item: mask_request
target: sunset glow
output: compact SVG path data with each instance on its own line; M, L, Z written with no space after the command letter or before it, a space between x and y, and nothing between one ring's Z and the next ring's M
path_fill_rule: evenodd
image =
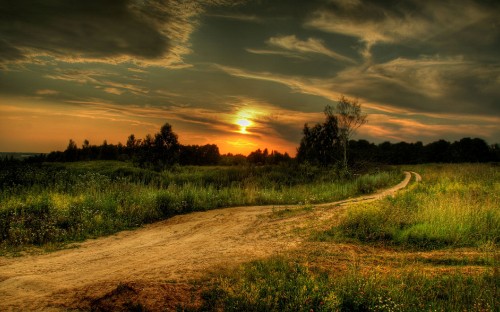
M236 122L236 124L240 126L240 130L239 132L243 134L247 134L248 133L246 129L247 129L247 127L251 125L251 122L249 120L245 119L238 119Z
M56 0L46 4L36 2L3 7L0 22L0 152L46 152L65 149L70 138L80 146L86 138L93 144L125 142L131 133L140 139L159 130L164 123L170 123L181 144L217 144L222 153L246 154L259 148L287 152L294 156L305 124L313 125L323 120L325 105L335 106L340 96L358 99L368 116L368 124L360 128L355 137L378 143L385 141L430 142L440 139L453 141L465 137L481 137L491 144L500 142L500 62L498 51L500 44L500 4L494 1L405 1L395 5L383 2L334 0L286 1L219 0L125 1L82 1L76 6L69 6L62 0Z

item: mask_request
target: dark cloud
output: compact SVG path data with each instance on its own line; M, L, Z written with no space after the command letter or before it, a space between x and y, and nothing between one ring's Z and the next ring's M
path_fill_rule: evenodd
M74 0L18 0L14 1L3 1L0 7L0 30L2 42L1 59L21 58L27 54L34 53L91 58L103 58L126 55L142 58L158 58L170 48L170 40L151 23L132 10L127 0L88 0L84 1ZM167 16L162 17L167 20L171 17Z
M312 11L324 5L325 0L310 0L306 1L302 0L251 0L249 1L240 1L235 5L228 7L223 7L215 6L208 9L208 14L215 16L219 16L228 18L237 17L241 20L246 16L246 21L259 21L273 19L292 19L299 22Z
M450 42L456 41L462 44L466 43L464 39L473 39L469 44L475 45L479 41L485 42L483 38L498 37L498 17L500 5L487 1L366 1L356 1L334 0L328 4L310 14L306 22L305 26L333 33L341 33L359 38L363 42L371 46L380 43L389 43L422 48L427 45L446 50ZM481 32L476 31L480 29L491 31ZM440 45L445 39L446 45Z
M0 62L1 60L12 61L22 59L24 58L23 52L13 46L6 41L0 38Z

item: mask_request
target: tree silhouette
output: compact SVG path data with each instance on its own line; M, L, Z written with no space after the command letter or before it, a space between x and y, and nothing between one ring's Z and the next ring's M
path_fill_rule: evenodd
M347 98L342 95L339 100L335 108L339 132L339 137L343 152L343 167L346 172L348 171L348 146L350 138L358 128L367 122L367 114L362 113L361 106L357 100L352 100ZM325 109L325 113L329 114L333 114L333 108L328 105Z
M426 162L431 162L442 163L451 162L452 160L450 148L451 145L450 142L443 140L439 140L428 144L424 147L424 155Z
M195 145L181 145L180 150L180 155L179 160L181 165L214 165L219 163L221 157L220 155L219 148L214 144L208 144L203 146Z
M451 144L450 149L453 162L485 162L489 161L493 159L493 153L491 149L485 141L481 139L477 138L472 139L470 138L462 138L462 139Z
M338 155L340 139L339 134L338 122L336 117L333 113L332 107L326 106L324 113L326 118L325 122L318 124L311 128L306 124L304 125L302 138L297 153L297 158L300 163L306 161L324 166L331 165L338 161Z
M75 142L71 138L65 151L64 152L64 157L65 161L71 162L79 160L78 159L78 148Z
M165 123L161 128L159 133L156 134L154 140L154 157L153 161L158 165L162 167L166 165L171 165L179 161L180 145L178 141L178 136L172 131L172 127L169 123Z

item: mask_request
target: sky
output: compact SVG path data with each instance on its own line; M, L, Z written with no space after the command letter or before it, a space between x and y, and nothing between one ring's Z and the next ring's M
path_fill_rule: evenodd
M258 148L266 148L295 155L305 122L311 125L324 120L323 111L326 105L335 106L341 95L360 102L369 122L358 129L355 138L376 142L431 142L441 139L452 141L465 137L479 137L491 144L500 142L500 1L444 0L440 1L316 0L0 0L0 152L46 152L65 149L70 138L80 146L86 138L93 144L125 142L131 133L140 138L156 133L164 123L170 123L181 144L218 144L221 153L246 154Z

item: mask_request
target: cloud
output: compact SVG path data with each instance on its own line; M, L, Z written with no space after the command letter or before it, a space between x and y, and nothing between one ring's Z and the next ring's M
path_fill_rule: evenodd
M351 68L345 70L337 74L336 81L341 84L346 92L356 92L353 90L369 95L368 89L373 86L386 91L392 90L392 92L379 92L393 98L404 93L405 95L417 94L430 99L435 99L445 97L450 95L450 87L452 78L465 73L469 74L471 70L477 69L478 64L464 60L463 57L452 57L444 58L437 56L429 57L425 56L415 59L410 59L399 57L384 63L374 64L365 67Z
M34 92L38 95L43 95L41 96L48 95L56 95L60 93L59 91L48 89L41 89Z
M222 19L226 19L240 21L246 22L261 23L264 21L259 17L253 14L252 15L242 14L219 13L219 14L214 13L210 13L206 16L221 18Z
M88 85L98 89L100 89L109 94L120 95L128 92L137 95L145 95L149 94L149 88L143 85L136 83L117 81L120 80L126 80L128 77L122 77L117 74L98 69L78 69L62 70L56 69L54 73L45 75L45 77L50 79L76 83L82 85ZM138 80L140 83L140 79L132 77L132 80Z
M381 4L369 1L332 1L329 7L324 7L313 12L304 23L305 27L317 29L327 32L346 35L358 38L366 45L361 52L368 59L371 55L371 48L378 43L401 43L412 45L432 42L439 45L442 38L457 34L471 26L483 22L492 23L498 15L498 6L491 7L478 1L413 1L399 2L393 5ZM454 37L459 40L460 36Z
M109 87L111 88L104 88L103 90L108 93L116 95L122 95L124 92L121 90L117 88Z
M372 64L364 67L350 68L338 73L332 81L343 92L357 96L362 96L370 102L381 102L408 109L423 112L443 112L476 115L500 114L500 107L492 105L500 96L500 85L497 79L500 75L500 66L483 64L473 59L468 59L463 56L445 57L435 55L433 56L423 56L412 59L400 57L384 63Z
M294 91L309 95L320 96L330 100L337 100L341 94L330 88L332 85L331 79L306 78L298 76L291 76L275 74L270 72L258 72L250 71L238 68L220 65L214 65L215 68L235 77L260 80L273 82L284 85L290 88Z
M171 0L167 1L122 0L105 1L97 0L60 0L46 1L19 0L15 1L3 1L0 5L2 16L0 20L0 63L11 62L30 62L43 56L67 62L92 62L111 63L134 62L141 65L154 65L175 68L190 66L184 63L183 57L191 52L189 39L197 24L195 18L201 14L205 6L225 4L229 1L206 0L202 1Z
M427 143L441 139L444 137L454 140L469 136L488 138L494 138L498 129L496 125L500 120L498 117L496 121L491 121L487 123L483 120L470 120L464 119L457 123L457 119L449 119L451 116L441 116L435 119L430 119L426 118L424 122L412 118L415 116L398 116L382 114L371 114L369 123L360 128L358 136L371 139L379 142L383 140L404 141L409 141L410 137L414 141L419 140ZM456 118L460 118L460 116L453 116Z
M474 116L480 115L498 114L500 107L488 104L500 96L500 86L497 78L500 74L500 68L483 68L472 62L467 62L459 58L455 59L442 59L437 57L414 60L399 59L383 64L374 65L363 70L357 67L347 69L339 73L334 78L311 78L299 76L289 76L266 72L256 72L217 64L216 68L236 77L274 82L288 87L295 92L321 97L333 102L337 101L342 94L352 97L357 97L369 105L378 103L371 108L388 112L412 113L436 113L462 115L466 114ZM474 90L473 86L477 86L478 90ZM468 78L472 74L473 78Z
M265 49L255 49L247 48L246 51L250 53L262 55L278 55L287 57L292 58L307 60L307 58L299 54L286 51L269 50Z
M73 58L110 58L125 55L141 58L158 58L171 47L169 38L164 36L152 24L145 21L128 6L128 1L123 0L115 1L69 1L59 0L49 2L20 0L15 2L4 3L2 9L2 19L0 23L3 39L9 46L23 51L23 56L42 54L58 56L72 55Z
M326 98L334 104L341 94L338 90L348 91L343 93L350 97L356 97L359 93L361 103L368 113L370 121L360 133L375 140L386 139L412 141L420 137L434 139L448 135L456 137L465 136L481 135L487 138L493 138L498 130L499 118L490 116L499 108L479 106L476 102L467 102L455 97L439 101L421 101L426 97L420 97L413 101L409 95L400 95L402 86L409 89L414 95L419 93L419 88L426 85L425 79L426 75L421 75L422 81L414 81L420 75L408 75L407 79L402 79L408 72L417 71L421 68L426 71L425 67L450 67L447 74L452 75L474 68L474 64L469 64L459 59L449 59L429 58L416 61L402 59L387 63L385 67L373 69L371 74L364 74L357 69L339 74L336 78L320 79L287 76L264 72L254 72L218 65L219 69L233 76L248 79L255 79L273 82L287 86L296 92ZM393 75L399 74L403 77L390 77L389 72ZM321 115L317 115L316 122L321 121ZM382 95L383 99L379 101L377 95ZM444 87L448 84L438 84L438 86ZM429 90L425 90L422 94L426 95ZM435 87L430 83L431 91ZM450 96L449 90L445 90L448 96ZM380 78L381 74L388 76Z
M304 41L299 39L294 35L287 36L272 37L266 42L270 45L287 50L294 51L302 53L315 53L325 55L340 61L355 64L356 62L352 59L348 57L342 55L330 49L325 46L323 41L319 39L315 38L309 38Z

